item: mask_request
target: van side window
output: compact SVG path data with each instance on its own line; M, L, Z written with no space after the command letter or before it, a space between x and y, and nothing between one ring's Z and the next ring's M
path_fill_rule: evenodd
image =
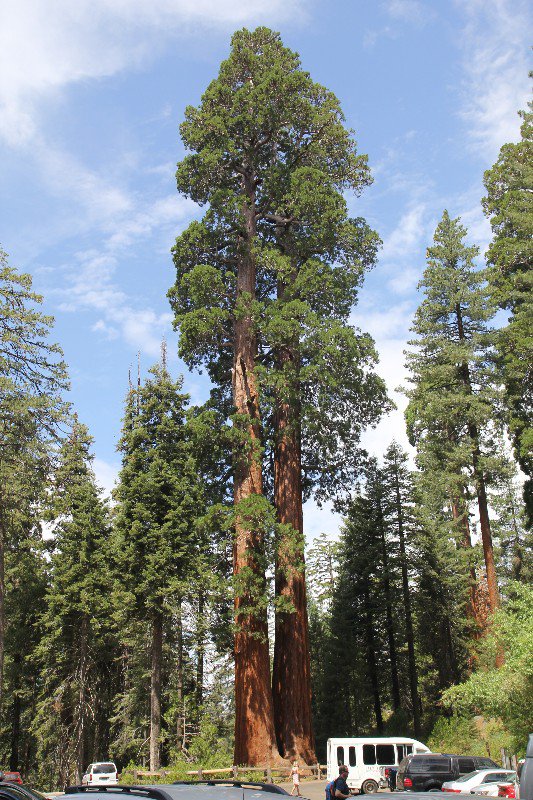
M474 760L470 758L458 758L458 765L460 774L466 774L475 770Z
M404 746L402 745L396 745L397 755L397 762L398 764L403 760L404 756Z
M413 750L413 749L412 745L406 745L405 747L405 751L406 755L412 754Z
M338 746L337 749L337 765L340 766L344 764L344 749L342 746Z
M378 765L391 765L395 764L395 756L394 745L390 744L379 744L376 746L377 762Z
M366 765L376 765L376 749L374 744L363 744L363 763Z
M349 749L349 758L348 763L350 767L352 767L356 766L356 749L354 746L350 746Z

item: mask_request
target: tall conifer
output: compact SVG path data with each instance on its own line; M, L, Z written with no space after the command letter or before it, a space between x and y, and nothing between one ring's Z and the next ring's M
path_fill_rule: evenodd
M357 446L361 428L375 420L384 397L383 383L369 374L376 357L372 341L345 324L365 268L373 263L377 239L362 220L348 220L342 189L360 190L369 180L366 159L357 155L336 98L301 70L298 55L283 47L278 34L262 28L235 34L229 59L222 64L218 79L210 84L198 108L187 110L181 134L191 153L178 167L178 188L199 202L211 204L201 223L194 223L177 240L174 252L178 280L170 294L181 336L179 349L191 367L205 364L215 385L233 402L234 456L236 632L236 762L260 763L276 756L276 739L283 755L315 761L310 712L310 684L302 532L302 471L305 486L319 482L331 492ZM276 729L274 733L264 594L263 540L269 517L263 494L272 487L278 523L276 637L273 680ZM272 448L274 476L263 474L263 447ZM255 704L265 710L261 717L250 712Z
M484 179L487 195L483 201L485 212L490 219L494 237L487 254L489 266L488 279L495 302L509 313L508 323L500 330L497 340L498 362L506 389L506 402L509 412L509 421L517 458L523 471L528 477L524 490L530 526L533 522L533 366L533 335L532 330L533 306L533 102L521 113L522 121L520 141L504 145L494 166L485 173Z
M495 569L487 490L488 477L497 467L492 428L498 425L501 399L492 359L493 337L488 324L495 311L488 295L484 273L476 269L474 261L479 249L465 244L466 230L445 211L436 229L433 244L427 251L428 264L420 285L424 292L424 298L416 313L412 330L418 337L409 344L414 348L406 354L412 388L408 391L409 403L406 414L412 440L423 447L439 447L442 441L447 449L447 458L441 462L441 469L451 502L464 502L458 482L468 476L469 485L477 500L484 557L490 610L494 611L500 601ZM466 517L462 506L458 515Z

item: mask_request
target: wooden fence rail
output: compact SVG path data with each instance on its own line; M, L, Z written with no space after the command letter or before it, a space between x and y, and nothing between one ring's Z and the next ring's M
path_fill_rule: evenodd
M258 767L232 766L227 768L205 769L201 767L195 770L186 771L187 776L194 776L199 780L207 779L210 776L214 778L218 777L222 778L227 775L234 780L239 780L239 775L243 778L251 773L262 773L265 782L273 783L273 775L288 777L290 767L279 768L273 767ZM316 780L320 780L323 776L325 779L327 769L326 765L315 764L316 765L300 770L301 777L310 777ZM146 778L164 777L170 773L166 770L161 770L158 772L152 772L135 770L133 774L135 780Z

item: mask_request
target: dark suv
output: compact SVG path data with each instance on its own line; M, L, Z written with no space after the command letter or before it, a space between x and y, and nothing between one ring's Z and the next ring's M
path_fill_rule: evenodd
M497 767L494 761L486 757L468 756L461 756L449 754L438 754L428 753L408 756L401 761L398 770L396 784L396 790L421 791L427 791L441 788L444 782L454 780L465 774L481 769Z

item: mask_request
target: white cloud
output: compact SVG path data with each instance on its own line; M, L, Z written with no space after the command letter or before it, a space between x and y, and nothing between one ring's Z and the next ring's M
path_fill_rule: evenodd
M528 76L532 17L530 4L523 0L471 0L467 4L461 0L456 0L456 4L467 17L461 43L464 56L464 69L465 77L462 89L463 101L462 115L468 126L468 132L474 148L486 155L490 163L503 143L516 140L519 135L519 119L516 112L525 107L530 93L530 82Z
M118 477L119 465L110 463L100 458L94 458L93 464L92 464L96 482L99 487L103 489L106 496L111 496L111 492L115 485Z
M0 35L0 134L13 146L32 139L38 127L36 106L71 83L110 76L139 63L159 50L172 38L210 27L230 28L267 20L281 22L301 14L301 0L249 0L245 4L238 0L98 0L54 0L53 4L46 0L3 0Z
M428 21L434 17L434 10L428 5L417 0L389 0L386 4L386 10L389 15L395 19L412 23L418 26L424 25Z
M334 539L338 538L340 526L342 522L342 516L334 512L330 503L325 503L321 508L316 504L312 498L304 504L303 510L305 539L308 547L311 546L312 542L323 532L327 534L329 538Z
M107 238L102 241L102 247L76 253L74 266L68 269L67 280L62 282L62 287L53 293L64 299L58 304L61 311L73 313L81 309L88 309L97 313L98 317L92 326L92 331L109 339L116 339L119 335L131 346L152 357L158 357L162 338L171 332L172 313L157 313L152 309L144 306L142 298L129 297L119 286L120 277L115 274L125 262L123 255L140 240L144 242L155 235L160 236L164 233L175 235L179 226L192 217L197 208L195 204L181 197L166 196L139 210L118 220Z

